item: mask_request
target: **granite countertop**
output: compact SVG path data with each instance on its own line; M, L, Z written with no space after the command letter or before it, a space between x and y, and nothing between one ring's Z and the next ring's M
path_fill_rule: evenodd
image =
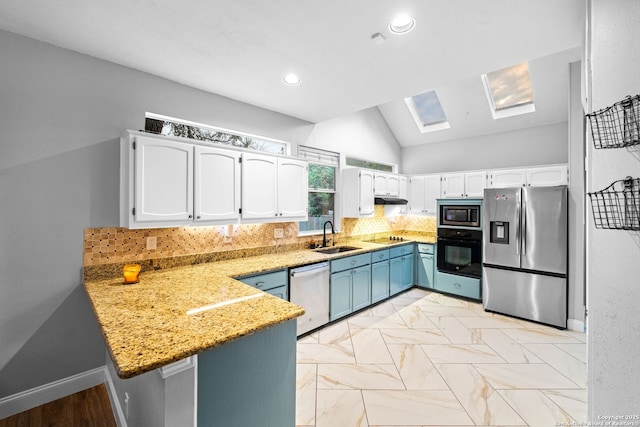
M121 278L94 280L85 280L84 284L117 372L121 378L129 378L161 367L258 331L303 315L303 308L239 282L233 278L274 270L304 265L386 248L394 245L355 241L349 241L349 245L362 248L338 254L323 254L308 249L268 254L140 273L140 283L125 286ZM404 236L406 240L394 243L398 245L414 242L435 243L433 238L421 236ZM208 309L194 313L187 312L201 307Z

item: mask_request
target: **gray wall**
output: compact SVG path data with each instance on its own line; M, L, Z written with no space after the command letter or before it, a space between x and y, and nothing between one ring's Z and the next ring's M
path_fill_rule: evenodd
M309 138L304 145L330 150L361 159L399 165L401 161L401 148L397 140L377 107L367 109L316 124Z
M638 387L640 383L640 364L637 359L640 352L640 285L640 232L594 229L592 216L587 216L587 275L589 398L589 416L591 421L602 421L602 416L638 415L640 411ZM590 29L588 41L591 46L591 71L590 110L595 111L611 105L629 95L637 95L640 91L640 52L637 42L640 38L640 3L636 0L590 0ZM640 177L640 147L595 150L591 141L588 148L589 163L587 187L589 192L603 189L613 182L627 176Z
M566 163L568 159L567 139L568 137L567 122L553 124L525 129L517 131L486 135L469 138L405 148L402 152L402 167L401 172L405 174L416 174L461 171L467 170L501 168L561 163Z
M119 152L117 139L125 129L143 129L145 112L152 112L297 143L307 140L312 129L310 123L194 89L153 76L5 32L0 33L0 220L0 398L104 365L104 344L81 282L83 230L88 227L116 226L118 221Z

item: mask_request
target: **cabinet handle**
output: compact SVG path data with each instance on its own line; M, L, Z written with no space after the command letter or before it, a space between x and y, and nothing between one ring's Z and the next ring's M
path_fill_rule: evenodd
M459 289L461 288L461 285L458 283L454 283L454 286Z
M197 219L201 219L201 216L198 215L196 218Z
M188 218L191 219L193 218L193 215L189 215Z
M383 258L383 254L379 254L379 259L382 259Z
M357 260L352 260L350 261L351 265L355 265L356 261Z
M264 282L257 282L255 285L255 287L260 288L263 286L264 286Z

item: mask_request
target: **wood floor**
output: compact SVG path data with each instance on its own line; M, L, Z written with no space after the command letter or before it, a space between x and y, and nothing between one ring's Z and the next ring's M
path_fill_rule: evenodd
M73 427L77 426L88 427L116 427L116 425L107 391L105 385L101 384L97 386L65 397L4 419L0 420L0 427Z

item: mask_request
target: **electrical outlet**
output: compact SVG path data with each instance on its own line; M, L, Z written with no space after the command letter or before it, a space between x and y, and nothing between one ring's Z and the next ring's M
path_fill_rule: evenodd
M278 228L274 229L274 238L279 239L279 238L283 238L284 236L283 228Z
M148 236L146 240L146 249L149 250L155 250L157 246L157 238L154 236Z

